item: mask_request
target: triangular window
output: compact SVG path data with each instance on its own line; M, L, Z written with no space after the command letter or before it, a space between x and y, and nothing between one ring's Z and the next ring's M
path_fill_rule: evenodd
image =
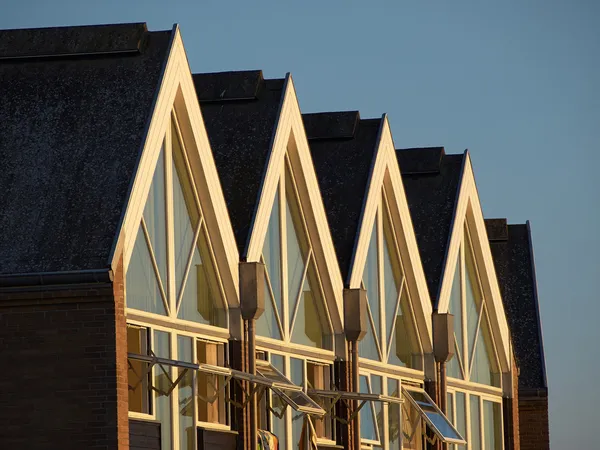
M372 230L362 280L363 287L367 291L368 307L367 333L359 345L359 353L361 357L386 362L404 367L415 368L420 365L421 356L416 327L411 307L409 295L395 235L390 217L386 198L384 194Z
M266 285L265 311L257 320L257 333L262 336L286 340L303 345L320 348L331 349L332 343L332 333L328 313L323 296L309 237L303 220L303 216L291 171L286 160L285 176L279 181L264 242L262 259L266 267L267 278Z
M126 277L128 307L209 325L226 327L225 309L212 256L208 237L186 155L180 140L180 134L176 123L172 120L172 125L159 156ZM155 278L149 277L151 267ZM173 256L169 259L169 245ZM156 301L158 293L162 302Z
M454 316L455 356L447 364L448 376L499 387L500 383L498 364L493 344L493 338L490 331L486 302L481 287L478 269L475 260L469 232L465 226L463 243L460 248L451 293L448 312Z

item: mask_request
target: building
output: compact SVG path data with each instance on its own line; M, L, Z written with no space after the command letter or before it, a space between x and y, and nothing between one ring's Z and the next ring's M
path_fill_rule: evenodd
M365 120L356 112L301 114L291 76L265 80L261 71L191 74L179 29L151 32L142 24L113 25L0 31L0 204L0 356L7 369L0 383L0 448L159 449L256 449L259 438L278 441L279 448L414 449L548 449L547 395L530 226L483 219L469 153L451 155L442 148L396 149L386 116Z

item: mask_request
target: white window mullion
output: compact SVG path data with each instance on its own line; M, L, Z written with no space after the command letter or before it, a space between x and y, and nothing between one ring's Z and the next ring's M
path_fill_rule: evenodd
M293 331L297 313L298 311L299 305L302 295L304 284L306 280L308 269L310 263L310 259L312 255L312 251L310 248L306 262L301 280L299 292L297 293L295 298L294 305L291 317L290 330L290 338Z
M171 393L170 397L171 403L171 434L172 450L179 450L180 446L179 437L179 396L178 387L175 387ZM170 353L173 359L179 359L178 350L177 346L178 342L177 335L169 333L170 335ZM178 368L174 367L171 370L171 376L174 381L178 376Z
M167 128L165 142L165 152L164 156L165 164L165 173L166 217L167 243L167 291L171 317L177 317L176 293L175 256L173 213L173 185L172 181L173 177L172 169L173 165L172 148L172 141L173 137L171 131L172 117Z
M465 380L470 380L468 344L468 334L467 330L468 326L467 318L466 295L466 272L464 246L464 236L463 236L459 250L459 259L457 263L460 264L460 273L461 295L462 330L461 331L463 338L463 367Z
M283 325L283 329L284 333L282 337L284 341L289 341L290 332L289 325L290 325L289 314L288 276L287 245L287 229L286 218L287 204L285 188L285 171L284 169L279 181L279 199L280 203L279 207L280 219L280 231L281 265L282 297L282 302L281 321Z
M378 214L376 214L377 225L377 250L378 282L379 296L378 294L379 303L377 306L379 309L379 323L375 325L379 328L375 330L376 339L379 343L380 353L380 359L384 361L383 355L387 355L387 339L385 336L386 332L385 311L385 291L384 268L384 250L383 246L385 245L383 233L383 223L382 196L379 200Z
M201 230L203 222L203 218L201 216L192 240L192 246L189 253L180 286L176 286L176 289L179 288L179 294L176 299L176 311L174 315L177 316L181 304L185 286L187 281L193 260L193 258ZM173 284L177 283L175 279Z

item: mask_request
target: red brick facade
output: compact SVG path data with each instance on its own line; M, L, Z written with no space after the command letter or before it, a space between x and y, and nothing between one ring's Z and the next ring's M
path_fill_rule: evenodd
M2 373L0 380L0 448L27 449L88 449L101 450L123 448L118 446L118 411L128 406L119 403L120 392L117 387L115 324L115 305L111 283L96 283L91 285L54 289L42 285L43 290L24 292L1 292L0 297L0 349Z
M540 392L539 395L525 395L521 392L519 398L519 418L521 450L546 450L550 449L549 438L548 405L548 398L546 392Z

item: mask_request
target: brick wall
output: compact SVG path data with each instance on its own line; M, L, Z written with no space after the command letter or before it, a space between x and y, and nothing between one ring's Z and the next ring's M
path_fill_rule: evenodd
M0 448L25 449L119 449L118 417L123 405L117 402L121 396L117 391L115 320L116 311L111 283L98 283L61 290L45 288L37 292L0 293L0 366L2 370L0 381Z
M520 437L520 450L547 450L550 448L549 441L548 403L548 398L546 392L540 392L539 395L526 395L522 392L519 393L519 415Z

